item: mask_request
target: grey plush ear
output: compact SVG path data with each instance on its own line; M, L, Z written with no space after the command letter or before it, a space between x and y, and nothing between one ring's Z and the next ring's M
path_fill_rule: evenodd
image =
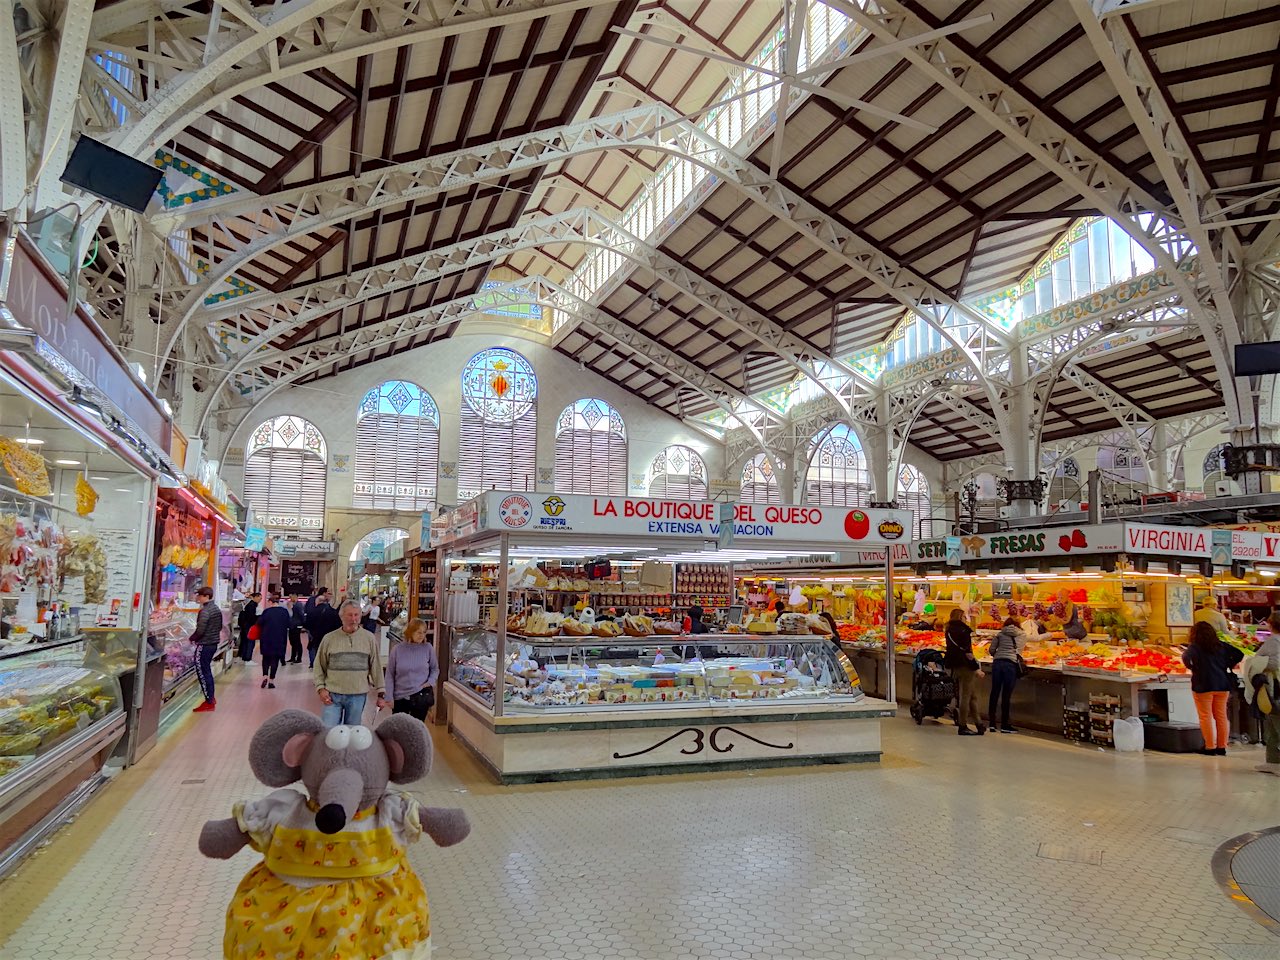
M429 772L432 760L432 743L423 723L407 714L395 714L380 723L375 731L383 742L388 758L392 782L403 784L415 782Z
M252 738L249 751L250 765L256 777L267 786L284 787L298 780L301 775L301 763L312 738L322 733L324 728L319 717L302 710L290 709L281 712L265 721Z

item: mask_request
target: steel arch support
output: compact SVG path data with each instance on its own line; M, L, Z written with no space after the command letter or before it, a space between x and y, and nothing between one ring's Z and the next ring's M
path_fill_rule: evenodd
M33 176L38 169L34 206L36 210L59 206L66 201L60 180L69 151L77 113L77 104L94 6L92 0L70 0L64 7L58 23L58 48L55 68L46 106L45 127L39 140L40 152L33 167ZM12 20L12 11L6 6L2 14Z
M727 292L711 284L660 251L621 230L593 209L580 209L523 223L502 231L331 280L299 285L282 293L244 296L223 311L213 311L214 319L229 318L261 305L276 312L265 317L269 328L252 340L236 359L237 368L268 342L310 321L366 299L434 280L441 276L484 265L507 253L551 243L579 243L606 247L651 270L709 310L757 340L825 390L847 412L853 400L835 389L807 357L814 353L811 347ZM289 314L282 309L281 302L295 303L299 310ZM856 388L852 377L839 390ZM820 361L842 367L825 355Z
M1195 154L1150 70L1145 55L1136 45L1131 25L1122 17L1103 21L1086 0L1070 0L1092 47L1111 79L1154 160L1171 195L1183 225L1183 231L1199 253L1201 278L1207 285L1224 340L1222 347L1230 351L1243 337L1229 291L1244 270L1244 254L1234 229L1226 228L1212 235L1202 221L1217 215L1222 207L1203 171L1199 169ZM1233 369L1233 363L1223 371L1224 375Z
M1177 213L1164 207L1011 86L995 77L988 68L946 37L904 49L901 56L1047 170L1078 192L1089 204L1122 226L1168 271L1187 311L1195 318L1216 360L1220 373L1230 378L1231 369L1223 325L1207 301L1209 291L1197 289L1189 277L1177 269L1179 261L1190 252L1191 240L1182 229ZM865 9L847 0L825 1L884 41L899 43L905 36L931 28L900 0L866 0ZM1233 391L1229 394L1233 415L1239 411Z
M23 97L23 71L19 56L13 10L0 10L0 215L14 210L21 204L27 185L26 134Z
M770 437L785 429L785 424L777 414L691 363L670 356L666 348L623 323L584 303L579 321L644 356L646 362L703 395L750 432L762 452L770 454ZM369 328L347 335L326 339L326 348L308 349L302 355L303 362L250 395L247 406L228 436L233 435L257 406L282 389L310 374L315 373L354 350L372 349L415 337L427 329L453 323L484 312L484 307L477 309L471 297L424 311L419 316L400 318L391 329L383 331ZM211 402L201 414L198 432L203 433L215 411ZM563 292L544 279L545 286L559 293ZM664 360L657 360L664 352L669 356ZM565 309L561 300L556 309Z

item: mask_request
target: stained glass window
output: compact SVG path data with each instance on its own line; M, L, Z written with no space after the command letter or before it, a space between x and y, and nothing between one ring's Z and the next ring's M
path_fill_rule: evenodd
M498 347L485 350L475 355L463 369L458 472L458 501L463 502L488 489L533 490L536 484L537 379L527 359L513 350Z
M927 539L933 536L932 503L929 482L918 469L909 465L904 465L900 471L895 498L898 502L899 508L912 511L913 516L912 535L913 539Z
M465 403L486 422L500 424L511 423L521 418L532 409L537 397L537 380L532 368L523 356L508 348L493 348L481 352L470 360L463 371L462 390Z
M739 501L743 503L778 504L783 503L776 473L771 460L764 453L760 453L746 462L743 471Z
M374 546L381 546L385 549L387 545L408 537L408 531L404 529L395 527L385 527L374 531L362 538L353 549L349 558L352 563L358 560L368 560L370 548Z
M652 462L649 473L648 496L657 498L696 501L708 500L707 470L700 455L688 447L680 445L672 445L663 450Z
M625 496L627 492L628 447L625 426L620 413L602 400L591 398L584 398L564 408L556 424L555 489L557 493L569 493Z
M1207 480L1214 473L1221 474L1224 470L1223 455L1228 444L1220 443L1209 450L1205 456L1202 465L1202 473Z
M857 436L847 424L836 424L817 436L811 444L810 460L806 477L806 503L829 506L868 506L871 499L871 484L866 460Z
M412 382L393 379L372 389L363 397L357 417L353 502L355 507L410 510L435 509L439 453L439 412L430 394Z
M323 535L327 470L327 447L318 427L302 417L284 415L265 422L251 433L245 464L244 494L259 523L269 529L304 539L321 539Z

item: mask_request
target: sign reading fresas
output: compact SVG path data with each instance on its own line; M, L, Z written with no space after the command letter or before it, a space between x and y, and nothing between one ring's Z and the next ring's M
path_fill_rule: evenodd
M479 529L494 532L554 534L564 533L719 539L721 524L719 503L558 494L486 492L480 499ZM774 542L810 546L829 546L837 549L880 545L905 541L911 524L911 511L786 505L738 504L734 506L733 534L735 541L751 541L750 545Z
M1122 547L1123 529L1120 524L1032 529L966 535L959 537L959 561L1037 556L1062 556L1074 554L1119 553ZM919 541L912 544L912 560L918 562L948 562L948 542L957 539L953 537Z

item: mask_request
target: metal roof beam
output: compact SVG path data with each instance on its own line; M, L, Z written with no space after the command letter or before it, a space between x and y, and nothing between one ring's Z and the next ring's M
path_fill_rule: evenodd
M23 99L24 77L17 44L17 38L13 12L6 9L0 17L0 214L14 210L20 205L27 185L26 131Z
M786 429L785 418L692 363L672 355L669 349L619 320L575 297L570 291L542 277L514 280L499 289L539 288L538 301L554 309L578 311L578 320L621 344L647 366L689 386L752 432L762 450L768 451L768 435ZM323 338L290 351L276 351L262 359L276 368L277 376L269 380L253 375L241 393L250 399L244 416L280 389L357 353L380 349L419 336L426 330L457 323L486 312L488 305L478 305L472 295L343 334ZM205 430L222 388L232 384L237 373L229 371L215 388L206 392L211 396L199 419L199 431Z
M624 232L596 210L576 209L559 215L531 220L497 232L335 278L298 285L280 293L250 294L232 301L222 310L211 311L210 320L228 319L251 310L260 310L269 326L240 353L237 364L282 335L319 317L367 300L434 280L445 275L485 266L518 250L558 244L585 244L610 248L649 270L716 315L752 337L825 390L847 410L856 395L871 389L864 374L846 372L843 364L816 352L813 348L725 290L720 289L659 250ZM816 363L831 365L845 382L834 384L817 369Z
M1089 203L1124 227L1171 275L1187 309L1196 319L1224 378L1231 376L1230 348L1239 333L1222 323L1208 300L1210 291L1197 289L1191 278L1176 270L1180 261L1189 254L1193 241L1182 227L1178 214L1162 205L1071 132L1061 126L1051 114L1021 92L1014 81L999 79L987 64L948 37L906 48L901 55L1003 136L1076 191ZM884 41L898 43L904 36L919 33L936 25L922 20L900 0L867 0L864 8L845 0L824 0ZM1240 406L1233 390L1227 392L1234 416Z

